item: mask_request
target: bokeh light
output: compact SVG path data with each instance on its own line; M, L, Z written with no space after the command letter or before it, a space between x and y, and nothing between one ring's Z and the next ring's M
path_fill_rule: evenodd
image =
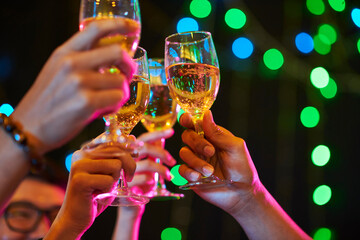
M336 42L337 38L337 33L335 29L331 25L327 24L324 24L320 26L318 31L320 39L324 42L327 43L334 44Z
M320 146L315 147L313 151L312 150L311 158L314 165L319 166L323 166L327 164L329 162L331 154L329 149L327 146L323 145L318 145Z
M14 108L9 104L5 104L7 103L3 104L2 104L0 108L0 113L2 113L6 115L6 116L10 116L14 110Z
M70 173L71 166L72 160L71 162L73 154L72 152L70 155L69 153L65 159L65 164L66 168Z
M188 183L188 181L179 174L179 169L180 165L177 165L173 167L170 171L170 172L172 176L172 183L178 186L184 185Z
M161 240L181 240L182 238L181 231L176 228L167 228L163 230L161 234Z
M305 127L310 128L316 127L320 120L320 115L318 110L314 107L308 106L303 109L300 115L300 118L301 122Z
M225 15L225 21L227 25L231 28L235 29L239 29L243 27L245 25L246 21L246 16L244 12L239 9L235 8L231 8L233 9L228 10Z
M9 57L5 55L4 56L0 56L0 81L2 81L9 77L10 76L12 72L14 67L12 66L14 65L10 57Z
M360 28L360 9L356 8L354 8L351 13L351 16L353 21L356 26Z
M314 48L316 52L322 55L326 55L326 54L330 53L331 49L331 44L329 40L325 37L319 36L321 35L318 35L314 36Z
M304 32L300 32L295 38L295 44L298 50L303 53L306 54L310 53L314 48L314 43L312 37L308 34Z
M323 88L327 86L329 82L329 74L325 68L321 67L317 67L312 70L310 76L311 83L312 83L314 87L319 88Z
M284 58L282 54L279 50L273 48L268 50L264 53L263 59L265 66L272 70L276 70L282 67L284 63Z
M331 238L332 234L330 229L326 228L320 228L318 229L317 229L313 237L313 240L331 240Z
M235 56L241 59L245 59L251 56L252 52L253 54L254 47L251 41L248 39L244 37L240 37L233 42L232 46L232 50Z
M197 31L199 30L199 26L197 22L197 21L192 18L187 17L185 18L180 19L177 25L177 31L178 33L183 32L193 31Z
M326 185L322 185L318 187L317 187L314 192L313 195L313 200L315 204L320 205L324 205L329 202L331 198L332 192L330 187Z
M212 8L211 3L207 0L193 0L190 4L190 11L192 15L198 18L204 18L209 16L211 12Z
M327 99L330 99L335 97L337 93L337 85L335 81L331 78L329 78L329 81L326 87L320 89L320 91L323 97Z
M324 0L306 0L306 5L309 12L315 15L322 15L325 11L325 5L323 1Z
M357 42L357 47L359 54L360 52L360 37Z
M346 6L346 4L345 0L328 0L329 4L335 11L340 12L344 11Z

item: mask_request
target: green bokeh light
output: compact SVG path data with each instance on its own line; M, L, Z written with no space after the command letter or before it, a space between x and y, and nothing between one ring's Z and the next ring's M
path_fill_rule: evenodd
M180 117L183 116L181 115L185 113L185 112L181 107L180 110L177 115L177 121L180 122Z
M312 83L314 87L319 88L323 88L327 86L329 82L329 74L325 68L321 67L317 67L312 70L310 76L311 83Z
M324 145L320 145L313 149L311 156L313 164L317 166L322 166L326 165L329 161L331 155L330 151L328 147Z
M360 38L357 43L358 52L360 53Z
M326 185L322 185L318 187L317 187L314 192L313 195L313 200L315 204L319 205L323 205L329 202L331 198L332 192L330 187Z
M306 0L306 5L309 11L310 12L315 15L322 15L325 11L325 5L323 1L324 0Z
M172 176L172 180L170 181L174 182L172 183L178 186L184 185L188 183L188 181L179 174L179 169L180 165L177 165L173 167L170 171L170 172Z
M319 35L314 36L313 41L314 39L314 48L316 52L322 55L326 55L326 54L330 53L331 49L331 45L330 40L323 36L318 34Z
M235 8L232 8L227 11L225 15L225 21L227 25L231 28L235 29L239 29L243 27L246 23L246 16L244 12L239 9Z
M346 6L346 4L345 0L328 0L329 4L335 11L340 12L344 11Z
M265 66L272 70L276 70L282 67L284 63L284 58L282 54L279 50L275 49L268 49L270 50L266 51L263 57L263 59Z
M327 43L333 44L336 42L337 38L337 33L335 29L331 25L327 24L324 24L320 26L318 32L319 32L319 36L322 41L327 44L329 44Z
M332 234L330 229L326 228L321 228L317 229L317 230L314 235L313 240L331 240L331 238Z
M163 230L161 234L161 240L181 240L182 238L181 231L176 228L167 228Z
M207 0L193 0L190 4L190 10L191 14L198 18L204 18L209 16L211 12L212 8L211 3Z
M329 99L334 98L336 96L337 92L337 85L335 81L331 78L329 78L329 81L326 87L320 89L320 91L324 98Z
M305 127L310 128L316 127L320 120L320 115L318 110L314 107L308 106L310 107L305 107L302 111L300 115L300 118L301 122Z

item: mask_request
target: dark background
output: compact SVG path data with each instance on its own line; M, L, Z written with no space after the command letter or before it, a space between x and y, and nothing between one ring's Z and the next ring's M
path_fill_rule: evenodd
M333 239L354 239L357 234L360 196L358 176L360 119L360 56L355 45L360 36L360 30L353 23L350 16L351 9L360 6L358 1L346 1L347 6L344 12L339 13L332 10L325 0L326 12L321 16L313 16L306 8L306 1L282 0L267 1L263 0L243 1L220 0L212 2L212 13L206 19L197 19L201 30L212 31L221 67L221 88L212 109L216 122L246 140L248 147L263 183L288 214L311 236L318 227L327 227L333 231ZM1 103L8 103L15 107L36 78L43 65L53 50L78 30L79 0L52 1L46 0L18 1L1 1L0 8L0 95ZM182 231L183 239L247 239L242 230L230 216L199 198L190 191L185 191L186 198L178 201L152 202L148 204L141 224L140 239L160 239L161 231L168 227L175 227ZM140 0L142 19L142 37L140 45L147 49L149 57L163 57L164 37L176 32L177 21L183 17L191 17L189 10L189 0ZM330 54L324 56L313 52L306 56L296 50L293 39L301 30L314 34L321 23L332 23L338 32L338 41L333 45ZM335 98L327 100L310 83L309 76L311 69L318 66L324 66L338 85L338 92ZM83 132L64 147L49 154L63 167L66 155L78 149L81 143L100 134L103 129L103 121L97 120L88 126ZM110 239L117 209L109 208L96 221L92 228L84 235L84 239ZM255 48L253 55L248 60L241 60L235 57L231 50L232 41L241 36L252 38ZM248 20L244 28L237 30L230 29L224 22L225 11L236 6L247 14ZM262 61L263 52L271 48L277 48L284 54L285 64L279 71L267 70ZM319 125L314 128L304 128L300 121L300 111L307 106L315 106L320 112L321 117ZM311 151L319 144L326 144L331 150L331 160L325 167L316 167L311 162ZM332 198L325 206L318 206L313 203L312 194L315 188L324 183L332 188ZM181 164L178 154L182 129L177 123L175 136L167 141L166 147ZM145 131L140 124L132 132L137 135ZM168 183L168 189L180 192L172 183Z

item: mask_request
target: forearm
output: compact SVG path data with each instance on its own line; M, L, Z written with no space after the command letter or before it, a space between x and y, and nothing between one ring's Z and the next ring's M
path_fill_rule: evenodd
M118 215L115 226L112 239L115 240L137 240L138 238L141 220L144 211L143 206L139 206L141 207L121 207L118 211Z
M260 240L269 239L287 240L292 239L311 239L286 213L265 188L261 185L249 203L233 215L236 220L237 220L244 230L249 238L253 240L258 239Z
M1 158L0 163L0 210L1 213L8 200L11 196L19 184L29 171L30 165L29 161L26 154L16 142L2 129L0 129L0 154Z

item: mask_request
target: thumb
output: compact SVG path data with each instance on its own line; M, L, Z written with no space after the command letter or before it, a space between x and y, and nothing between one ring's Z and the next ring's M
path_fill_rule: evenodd
M224 149L232 148L234 143L233 139L234 135L230 132L222 127L218 125L214 122L212 112L209 110L205 112L203 119L203 123L202 123L204 134L207 140L213 144L215 146Z

